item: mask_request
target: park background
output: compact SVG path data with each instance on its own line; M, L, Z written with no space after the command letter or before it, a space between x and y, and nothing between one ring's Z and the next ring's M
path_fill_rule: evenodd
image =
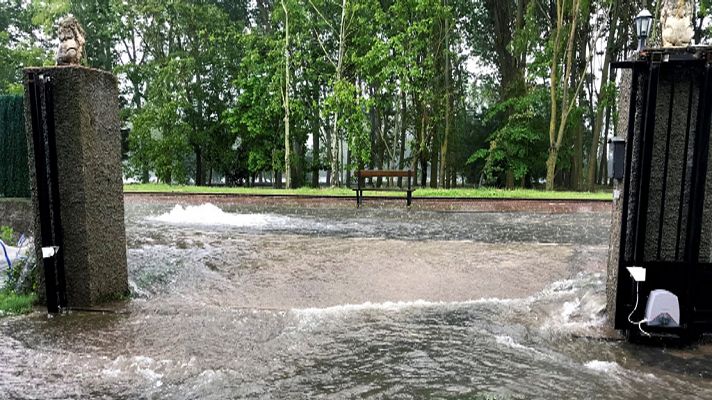
M0 197L26 196L26 175L18 171L24 160L21 102L23 66L53 65L57 42L54 33L60 16L75 14L87 32L85 65L116 73L121 91L124 175L127 182L206 186L341 187L351 184L355 169L413 169L420 186L434 189L464 187L551 189L594 192L609 185L607 140L614 134L618 114L616 82L619 76L610 63L629 57L637 46L633 17L645 6L655 11L660 2L608 0L496 0L258 0L254 1L122 0L0 0L0 89L1 147ZM694 2L695 43L700 43L708 28L709 1ZM132 190L172 190L167 186L138 186ZM654 28L649 44L659 43L659 29Z

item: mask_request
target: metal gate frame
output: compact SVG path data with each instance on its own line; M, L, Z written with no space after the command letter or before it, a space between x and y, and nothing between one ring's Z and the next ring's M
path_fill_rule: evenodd
M652 288L665 288L677 294L680 301L682 331L697 331L712 328L712 311L698 307L696 295L706 290L712 289L711 280L705 278L704 270L712 270L712 264L699 262L701 240L712 109L712 48L700 49L691 48L688 52L672 53L661 50L642 51L638 60L614 63L611 67L632 69L632 80L626 137L625 166L616 302L615 329L631 330L635 326L629 323L628 316L633 309L636 298L636 285L625 268L632 266L641 266L646 268L648 275L646 282L641 282L641 303ZM661 248L667 186L667 179L663 181L657 241L657 261L646 261L644 252L649 204L648 199L650 185L658 88L661 70L675 66L688 69L701 78L698 94L699 100L694 130L693 154L688 154L691 128L691 118L693 90L690 90L683 160L687 160L692 156L691 169L687 170L687 161L683 164L677 224L676 261L660 261ZM670 149L671 126L668 121L663 177L667 178ZM639 320L643 319L644 307L640 307L632 319ZM690 179L688 202L684 202L688 175ZM683 210L687 206L687 226L682 226ZM638 162L634 171L633 161L633 150L636 148ZM670 97L669 114L673 112L674 97ZM639 118L640 134L636 135L636 118ZM669 332L671 330L648 327L648 330ZM675 77L673 73L671 96L674 96ZM641 111L638 115L636 107L640 99ZM642 90L642 98L638 97L639 86ZM685 241L680 243L683 229ZM633 250L628 255L626 248Z
M56 313L67 307L65 274L63 253L64 245L60 208L57 155L56 148L52 81L50 77L30 71L27 74L27 86L29 97L31 118L35 173L35 184L39 217L40 239L42 248L53 247L57 249L54 255L49 257L43 257L42 262L44 272L47 308L50 313ZM43 251L37 251L38 257Z

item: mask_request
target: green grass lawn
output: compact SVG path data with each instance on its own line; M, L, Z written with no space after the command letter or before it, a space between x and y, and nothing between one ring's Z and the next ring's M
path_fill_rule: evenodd
M612 195L611 191L592 192L546 191L527 189L518 189L510 190L490 188L425 189L419 188L414 193L414 197L467 198L506 198L529 199L554 199L558 200L573 199L596 200L612 200ZM296 195L336 196L350 196L354 194L350 188L309 188L305 187L297 189L248 188L244 187L205 187L159 184L130 184L124 186L124 192L181 193L226 194L243 194L248 195L257 194ZM365 193L366 196L389 196L404 197L403 192L386 192L370 191Z
M19 295L5 291L0 291L0 316L8 314L22 314L30 312L32 310L32 306L36 300L36 295Z

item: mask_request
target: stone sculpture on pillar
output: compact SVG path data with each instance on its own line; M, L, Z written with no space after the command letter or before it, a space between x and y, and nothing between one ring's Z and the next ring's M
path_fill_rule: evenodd
M69 16L60 21L58 30L59 44L56 60L56 65L80 65L84 53L85 37L85 32L75 17Z
M661 27L663 47L686 47L691 44L694 33L691 18L693 12L691 2L684 0L663 0L660 19Z

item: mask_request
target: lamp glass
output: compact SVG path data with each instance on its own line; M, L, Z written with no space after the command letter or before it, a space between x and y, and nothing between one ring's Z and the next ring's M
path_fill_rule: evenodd
M642 23L641 36L643 36L647 37L649 34L652 21L652 17L643 17L642 19Z
M635 17L636 31L638 38L647 38L649 34L653 19L652 14L648 10L644 9Z

